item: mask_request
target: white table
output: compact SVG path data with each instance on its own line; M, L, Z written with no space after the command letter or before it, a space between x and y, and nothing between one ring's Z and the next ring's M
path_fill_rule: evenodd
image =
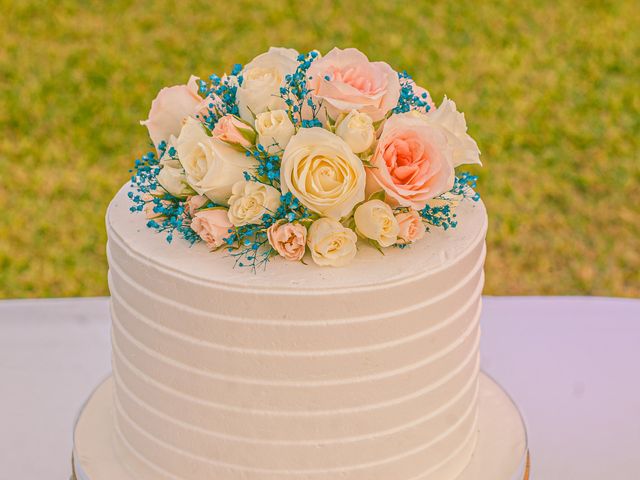
M482 322L483 369L505 387L523 412L528 428L532 458L532 480L632 480L640 478L640 300L574 297L486 297ZM24 480L67 479L70 472L71 430L78 411L95 386L110 373L110 359L108 303L106 298L0 301L0 480Z

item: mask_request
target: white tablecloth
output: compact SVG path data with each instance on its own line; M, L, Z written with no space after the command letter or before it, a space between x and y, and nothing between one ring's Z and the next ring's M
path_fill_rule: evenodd
M640 480L640 300L574 297L485 297L483 317L482 361L484 370L504 386L519 406L527 423L532 457L532 480ZM66 480L70 472L71 432L78 411L95 386L109 374L110 366L108 303L106 298L0 301L0 480Z

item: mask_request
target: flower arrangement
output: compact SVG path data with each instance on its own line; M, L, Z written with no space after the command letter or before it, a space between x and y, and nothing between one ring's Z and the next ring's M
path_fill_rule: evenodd
M137 160L132 174L131 211L145 211L148 227L166 233L170 243L176 233L191 243L202 241L212 250L226 249L239 266L262 267L275 255L291 261L302 261L307 251L317 265L344 266L356 256L358 242L367 242L381 251L390 247L403 248L423 238L431 225L447 229L456 226L455 206L464 199L478 200L474 189L477 178L467 173L456 174L455 168L462 164L480 164L478 144L468 135L464 115L457 111L455 103L445 97L437 108L426 90L416 85L408 74L395 72L386 62L371 62L363 53L354 48L334 49L322 57L316 50L304 55L287 48L271 48L244 66L236 65L228 76L211 75L208 82L192 76L186 84L162 89L153 102L147 119L143 122L156 149Z

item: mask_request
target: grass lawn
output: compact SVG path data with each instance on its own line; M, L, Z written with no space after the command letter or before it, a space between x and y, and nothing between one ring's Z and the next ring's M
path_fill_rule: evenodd
M484 155L479 189L491 213L486 294L579 294L640 296L640 30L637 23L640 13L637 1L452 2L372 0L357 2L299 1L172 2L0 1L3 23L0 39L0 297L35 297L107 295L104 214L109 200L126 179L133 159L147 150L146 129L137 123L146 117L151 101L161 87L185 82L191 73L204 77L230 70L233 63L245 63L272 45L327 51L334 46L356 46L373 58L385 60L398 70L405 69L439 101L446 92L466 114L469 126Z

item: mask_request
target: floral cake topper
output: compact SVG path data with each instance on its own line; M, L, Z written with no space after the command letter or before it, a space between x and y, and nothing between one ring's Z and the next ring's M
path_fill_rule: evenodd
M287 48L272 48L243 66L235 65L231 74L220 77L212 74L207 82L192 76L186 84L162 89L153 101L145 124L156 150L136 160L129 197L133 200L132 211L145 211L148 227L165 233L170 243L176 234L192 244L202 241L212 250L223 250L236 259L236 265L258 268L277 256L289 261L302 261L307 251L316 265L345 266L357 255L359 242L367 242L381 251L391 247L403 248L423 238L431 226L445 228L456 227L455 205L466 199L479 200L474 190L476 177L466 173L456 174L455 168L463 164L480 164L478 144L468 135L464 115L458 111L454 102L445 97L437 108L426 90L416 85L408 74L395 72L386 62L371 62L360 50L335 48L322 57L316 50L304 55Z

